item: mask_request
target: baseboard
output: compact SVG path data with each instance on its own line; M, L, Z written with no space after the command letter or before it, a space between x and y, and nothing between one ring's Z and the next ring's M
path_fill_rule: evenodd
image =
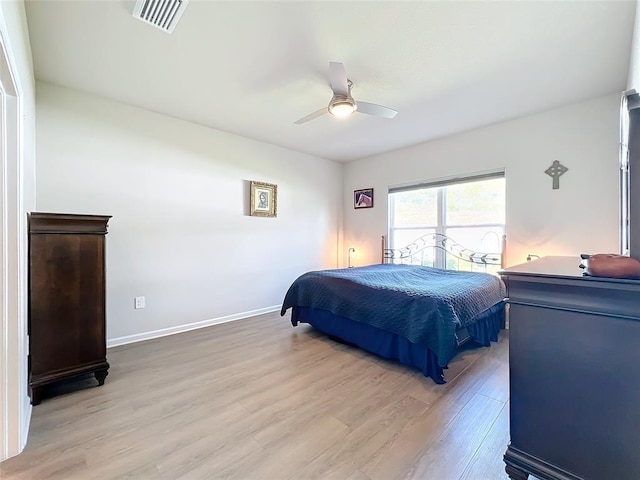
M216 318L201 321L137 334L109 339L107 341L107 348L134 343L157 338L189 331L210 326L234 321L280 310L281 305L277 305Z

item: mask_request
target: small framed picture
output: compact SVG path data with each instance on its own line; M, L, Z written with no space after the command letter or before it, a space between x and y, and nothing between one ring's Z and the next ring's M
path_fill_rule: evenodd
M368 188L366 189L354 190L354 209L367 208L372 208L374 200L373 192L373 188Z
M277 217L277 185L262 182L250 181L250 216Z

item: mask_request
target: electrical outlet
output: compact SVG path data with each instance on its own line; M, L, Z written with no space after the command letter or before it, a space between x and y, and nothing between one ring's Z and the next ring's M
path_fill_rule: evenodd
M143 296L139 296L141 297L135 297L134 300L134 308L137 309L141 309L145 308L145 297Z

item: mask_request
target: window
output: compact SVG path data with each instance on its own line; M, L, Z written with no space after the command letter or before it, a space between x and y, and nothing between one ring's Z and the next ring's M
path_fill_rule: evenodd
M390 189L389 200L389 248L400 248L426 234L439 234L444 235L466 248L475 252L498 253L502 249L502 237L505 231L505 181L503 173L457 179L450 182L437 182L409 187ZM484 271L484 266L469 263L439 249L433 248L424 251L419 262L425 265L455 270ZM487 271L497 271L499 267L487 267Z

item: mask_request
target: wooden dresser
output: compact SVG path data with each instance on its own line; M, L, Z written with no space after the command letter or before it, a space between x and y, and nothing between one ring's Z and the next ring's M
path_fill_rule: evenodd
M512 479L523 480L531 474L542 480L558 479L565 480L640 480L640 281L589 277L583 276L579 257L546 257L541 259L505 269L501 274L507 286L509 304L510 352L510 443L504 456L507 472Z
M109 365L106 359L105 296L105 237L110 216L41 213L30 213L29 218L29 379L32 405L40 404L42 387L57 381L84 374L93 373L99 385L103 385L108 372Z

